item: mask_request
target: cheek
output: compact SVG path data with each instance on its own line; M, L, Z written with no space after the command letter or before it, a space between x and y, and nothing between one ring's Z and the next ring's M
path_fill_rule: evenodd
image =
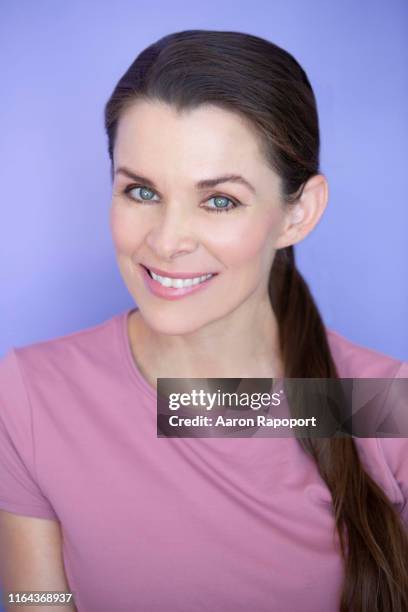
M113 204L110 210L110 225L113 242L117 251L127 253L131 253L142 239L143 232L143 228L140 223L136 224L132 220L131 215L123 208L118 205Z
M245 219L235 225L230 225L226 224L223 231L217 231L213 232L212 237L213 250L219 255L221 260L228 266L253 265L257 259L260 261L265 258L268 260L272 257L274 244L277 236L280 218L279 213L274 212L266 216L261 216L256 219Z

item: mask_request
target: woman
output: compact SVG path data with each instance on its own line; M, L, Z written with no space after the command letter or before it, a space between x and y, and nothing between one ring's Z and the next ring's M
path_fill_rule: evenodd
M354 344L324 326L307 286L296 268L293 247L316 227L328 201L327 181L319 171L319 132L315 99L307 76L291 55L263 38L235 32L192 30L166 36L142 52L119 81L106 106L105 117L113 184L111 226L120 272L138 307L84 331L11 351L1 362L1 538L9 554L2 570L4 590L72 590L78 611L291 611L399 611L408 610L408 444L406 439L352 438L173 439L156 437L156 378L292 377L305 378L391 378L408 376L408 364Z

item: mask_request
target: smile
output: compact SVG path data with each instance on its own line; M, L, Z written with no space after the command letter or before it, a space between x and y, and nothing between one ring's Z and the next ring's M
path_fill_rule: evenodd
M179 299L205 289L218 274L216 273L210 273L198 276L185 278L178 278L163 276L159 275L142 265L140 265L145 286L148 291L156 297L169 300Z
M213 276L211 273L203 276L181 279L177 278L173 278L161 276L149 270L147 271L153 279L161 284L162 286L167 287L179 288L190 287L196 285L205 281Z

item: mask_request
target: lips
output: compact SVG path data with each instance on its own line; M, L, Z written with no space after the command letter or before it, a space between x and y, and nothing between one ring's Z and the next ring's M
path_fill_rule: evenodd
M156 297L167 300L178 300L199 292L205 291L209 284L213 282L215 275L211 276L207 279L201 282L186 287L178 288L164 286L159 282L153 279L149 271L150 270L141 264L140 267L145 286L148 291ZM187 276L187 278L191 278L191 276Z

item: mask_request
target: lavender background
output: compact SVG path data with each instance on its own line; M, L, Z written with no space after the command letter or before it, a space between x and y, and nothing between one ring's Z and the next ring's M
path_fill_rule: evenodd
M117 270L109 229L110 183L106 140L103 128L103 107L116 82L140 50L166 33L192 28L241 30L266 37L292 52L308 73L317 97L322 137L321 167L330 183L330 203L316 230L296 247L299 266L310 285L327 325L359 343L400 358L407 358L408 340L407 239L408 216L406 197L408 109L408 5L404 0L343 2L289 0L240 2L211 0L198 8L190 1L97 1L58 3L49 1L3 0L0 13L1 111L0 167L2 172L0 256L0 358L8 348L50 338L93 325L134 304Z
M324 0L247 1L208 0L200 5L190 1L78 1L58 3L47 0L2 0L0 11L1 136L0 140L1 200L0 249L0 357L11 346L19 346L72 332L100 322L133 304L117 269L107 220L110 203L109 165L103 123L103 107L116 82L141 49L166 33L191 28L239 30L264 36L293 53L307 71L317 96L322 136L321 168L329 180L331 191L329 206L317 229L296 249L299 266L310 285L327 325L359 343L400 358L407 358L408 339L407 240L408 215L406 198L408 109L408 4L404 0L328 2Z

